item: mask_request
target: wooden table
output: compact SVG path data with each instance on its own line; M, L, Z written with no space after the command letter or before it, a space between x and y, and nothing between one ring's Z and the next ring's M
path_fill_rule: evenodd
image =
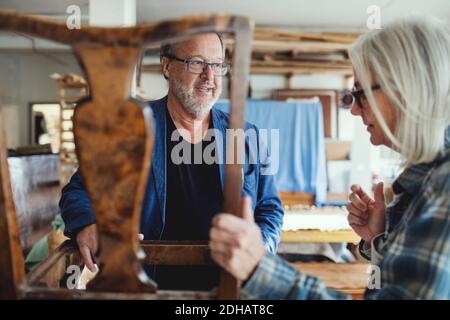
M326 286L350 295L355 299L362 299L367 286L367 281L369 274L366 272L369 266L367 263L332 263L328 262L318 263L305 263L295 262L291 265L307 274L320 278L324 282ZM304 227L306 229L289 230L283 230L281 236L281 243L358 243L360 238L348 225L346 229L330 229L326 231L312 228L307 230L305 227L305 223L312 226L308 221L298 221L299 228ZM304 211L305 215L317 214L319 216L325 214L324 217L334 211L339 212L339 209L321 208L301 208L297 210L286 211L286 216ZM336 227L344 225L340 223Z
M307 242L345 243L357 243L360 241L360 237L351 229L347 230L325 231L318 230L306 230L286 231L282 231L281 242L291 243L294 242L296 243Z
M293 243L311 242L322 243L357 243L361 240L352 229L348 223L347 218L348 213L346 209L341 207L327 206L323 207L307 206L297 206L293 205L289 208L285 209L285 213L283 223L283 229L281 239L282 242Z
M291 263L295 268L309 275L314 276L319 278L329 287L350 295L355 299L362 299L367 286L367 280L370 274L366 272L370 264L364 263L347 263L343 264L329 263Z

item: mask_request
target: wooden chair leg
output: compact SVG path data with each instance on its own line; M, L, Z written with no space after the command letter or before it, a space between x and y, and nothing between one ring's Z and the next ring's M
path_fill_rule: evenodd
M7 157L7 153L2 114L0 108L0 299L15 299L21 296L18 291L19 285L25 280L25 265L21 247L18 223L12 194Z

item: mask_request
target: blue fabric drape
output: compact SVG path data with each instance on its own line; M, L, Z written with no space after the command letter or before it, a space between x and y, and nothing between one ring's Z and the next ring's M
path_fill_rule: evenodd
M260 129L267 129L270 137L270 129L279 129L279 166L275 176L275 180L278 191L295 192L306 192L316 194L316 205L323 204L326 200L327 183L324 140L322 107L320 102L290 102L248 99L245 119L254 124ZM225 112L229 112L229 102L220 101L214 106ZM274 151L269 137L268 145L270 153Z

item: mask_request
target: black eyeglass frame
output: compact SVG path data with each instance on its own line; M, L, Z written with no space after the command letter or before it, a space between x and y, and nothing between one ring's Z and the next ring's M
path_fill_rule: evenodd
M345 94L343 98L343 101L348 101L348 98L351 98L351 103L348 105L352 105L356 100L357 105L361 108L363 108L363 106L361 100L362 97L365 97L365 93L363 89L357 90L351 89L353 90L348 90ZM371 88L373 91L381 89L381 87L379 84L375 84L371 86Z
M194 74L200 74L204 73L207 67L211 67L212 71L213 69L214 76L218 76L222 77L226 75L230 69L230 65L225 63L211 63L203 61L197 60L188 59L184 59L172 54L165 55L167 58L182 62L186 64L187 71ZM202 63L203 67L201 72L191 72L190 67L193 62L198 63ZM224 71L222 73L218 74L214 73L214 68L212 67L216 65L221 65Z

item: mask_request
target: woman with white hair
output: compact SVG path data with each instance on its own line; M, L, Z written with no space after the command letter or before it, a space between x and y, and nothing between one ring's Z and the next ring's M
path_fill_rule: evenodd
M379 30L372 31L360 38L348 52L354 69L355 87L347 96L354 100L351 113L361 117L370 134L370 142L374 145L384 145L398 152L403 159L404 169L393 185L394 199L389 205L385 206L382 183L376 186L373 199L357 185L353 185L348 204L348 219L351 226L362 239L359 247L361 255L379 267L380 280L374 277L373 288L366 290L365 299L450 299L450 48L450 29L448 25L433 18L409 17ZM259 229L253 221L248 199L243 199L243 219L227 214L221 214L215 217L210 234L210 245L213 259L232 274L245 282L241 290L243 297L254 299L345 299L351 297L327 287L318 279L297 270L275 255L265 252Z

